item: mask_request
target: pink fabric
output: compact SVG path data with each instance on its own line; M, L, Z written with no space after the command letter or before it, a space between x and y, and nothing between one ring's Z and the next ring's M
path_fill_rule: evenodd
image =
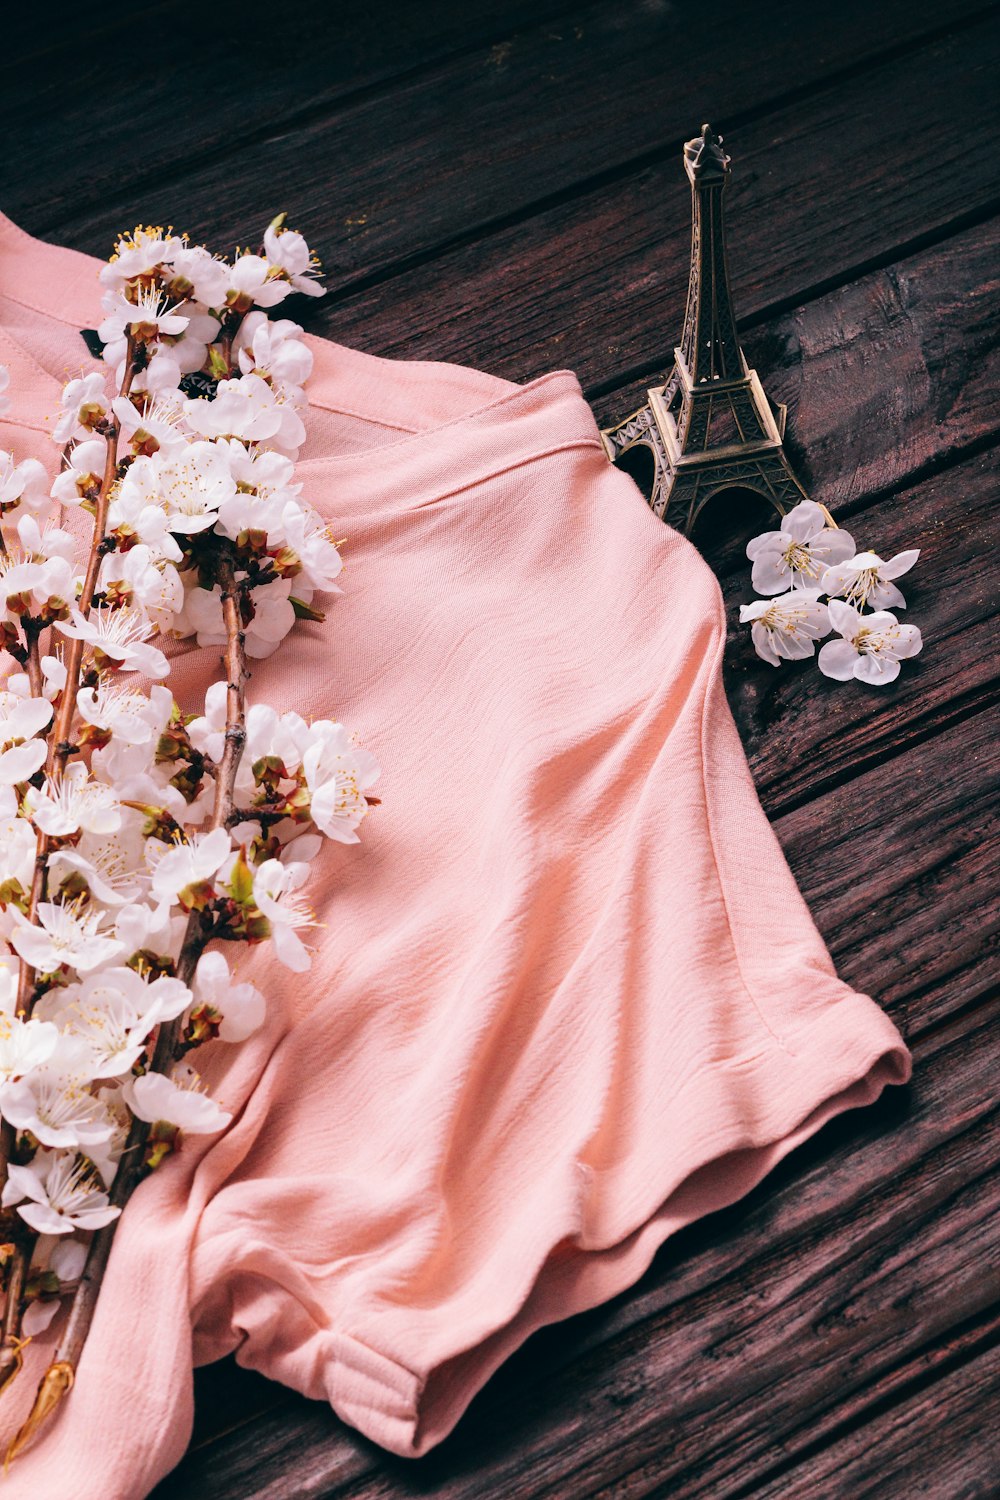
M321 926L312 974L294 977L257 949L240 966L272 999L267 1028L242 1046L201 1054L215 1092L236 1118L221 1137L193 1139L142 1187L124 1216L75 1389L45 1436L13 1466L2 1493L11 1500L65 1493L68 1468L75 1500L142 1497L182 1456L192 1427L192 1366L226 1354L315 1399L396 1455L420 1456L443 1440L491 1373L535 1328L608 1300L641 1277L661 1243L683 1225L740 1197L829 1118L909 1079L912 1055L876 1001L841 981L759 802L721 681L725 620L720 586L695 547L652 515L632 481L611 467L574 374L560 370L522 386L456 365L387 361L311 337L316 360L301 477L344 549L343 590L324 624L302 624L275 657L255 665L251 695L283 709L344 720L381 762L380 805L364 821L360 846L329 845L311 884ZM31 238L0 215L0 359L11 367L13 406L0 445L58 463L48 436L63 379L96 368L76 330L99 323L98 260ZM171 686L192 707L220 669L216 656L175 642ZM29 1349L28 1367L0 1405L5 1433L25 1414L59 1324Z

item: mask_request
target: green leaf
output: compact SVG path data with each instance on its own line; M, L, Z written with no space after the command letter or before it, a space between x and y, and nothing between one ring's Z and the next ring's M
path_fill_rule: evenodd
M209 347L208 354L210 372L217 380L228 379L231 373L230 366L218 346L213 344Z
M241 847L231 872L228 889L234 902L241 906L246 906L252 900L253 892L253 873L246 860L244 851Z
M325 613L314 608L295 596L289 595L289 601L297 618L321 622L325 621Z

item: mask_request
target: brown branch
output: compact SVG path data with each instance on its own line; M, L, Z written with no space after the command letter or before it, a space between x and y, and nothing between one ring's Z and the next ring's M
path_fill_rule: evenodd
M63 768L70 752L72 723L75 712L84 642L75 638L70 640L65 662L67 676L50 732L45 770L48 776ZM97 501L90 549L80 602L81 613L86 617L90 611L103 549L111 491L117 471L118 422L112 418L107 432L105 469ZM47 836L38 832L35 862L27 916L29 922L36 921L38 904L44 897L46 863L50 845ZM30 1015L34 971L23 959L20 964L17 1009L19 1015ZM33 693L41 694L41 677L37 633L29 631L28 671ZM126 368L119 394L128 395L137 369L134 343L128 338ZM7 1156L0 1158L0 1180L5 1180ZM32 662L32 647L34 651L38 686L36 691ZM3 1353L0 1349L0 1385L3 1373Z
M105 468L96 504L92 541L79 606L81 614L86 618L91 610L98 572L102 558L111 490L117 473L120 424L112 415L107 430ZM73 718L75 712L84 642L71 637L66 657L67 679L62 693L51 739L46 770L49 775L68 758ZM138 368L135 362L135 347L130 335L127 346L126 369L118 395L127 396Z
M227 717L224 750L217 768L211 829L228 826L232 811L236 776L245 745L245 681L247 674L245 642L240 609L240 585L236 580L234 555L228 543L221 542L217 572L222 591L222 605L226 634ZM89 1331L120 1216L95 1233L56 1356L40 1383L33 1410L8 1449L8 1461L28 1443L71 1385ZM112 1204L123 1209L144 1175L146 1146L151 1126L134 1117L109 1197ZM176 971L184 983L190 986L199 957L213 934L211 920L196 911L191 911ZM160 1027L151 1061L151 1071L166 1072L175 1059L182 1017Z
M38 698L43 697L43 681L41 667L39 638L40 632L34 621L26 628L27 644L27 671L31 696Z
M37 1236L25 1231L16 1237L14 1254L9 1271L0 1339L0 1391L20 1368L21 1287L25 1279ZM112 417L107 429L105 468L95 510L95 518L80 604L81 614L89 616L104 546L111 492L117 473L120 424ZM63 769L71 750L71 730L76 706L84 641L72 638L66 657L67 676L49 734L45 773L50 776ZM36 922L39 903L45 898L47 861L51 846L48 836L39 831L36 838L36 851L26 920ZM38 630L33 620L27 626L27 668L32 695L43 695ZM20 960L16 1014L30 1017L34 1001L35 970L24 959ZM5 1121L0 1129L0 1183L5 1183L16 1142L16 1133ZM129 334L126 352L126 367L118 395L128 396L137 370L135 344Z

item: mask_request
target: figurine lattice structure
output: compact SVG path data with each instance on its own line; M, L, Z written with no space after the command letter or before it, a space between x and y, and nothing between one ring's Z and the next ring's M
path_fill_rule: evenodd
M609 459L614 461L639 444L651 449L654 461L654 478L649 503L654 513L687 535L703 507L718 491L739 486L762 494L781 515L808 495L791 468L783 447L786 407L776 403L773 411L756 371L749 368L737 337L735 311L729 280L723 199L732 160L722 148L722 138L705 123L700 134L684 144L684 165L692 187L692 246L687 303L680 346L674 349L674 362L664 386L648 389L648 403L616 426L601 431Z

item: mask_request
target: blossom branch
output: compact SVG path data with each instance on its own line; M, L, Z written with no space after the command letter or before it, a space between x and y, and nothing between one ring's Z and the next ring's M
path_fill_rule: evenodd
M20 1337L23 1286L37 1238L22 1222L17 1229L11 1261L7 1271L6 1292L0 1340L0 1392L20 1367L22 1341ZM109 502L118 467L119 423L112 418L107 427L105 468L95 507L95 517L80 603L81 614L89 616L104 547ZM66 680L48 738L46 772L50 776L64 766L73 748L70 738L80 680L84 641L74 638L68 647ZM27 914L28 923L36 922L39 904L45 894L50 837L39 830ZM27 645L27 671L31 695L40 699L43 691L39 641L43 625L37 618L26 617L23 623ZM23 960L19 972L17 1014L31 1016L35 969ZM5 1184L16 1145L16 1131L5 1120L0 1131L0 1188ZM128 336L126 366L119 394L127 397L138 369L135 340Z
M225 665L227 703L224 750L216 772L211 828L225 828L232 815L236 777L246 741L245 683L248 675L241 612L241 587L237 580L233 549L227 541L219 545L216 572L221 588L221 601L226 633ZM9 1460L27 1443L69 1390L92 1322L119 1219L115 1218L94 1235L56 1355L41 1381L32 1411L8 1450ZM132 1120L121 1163L109 1195L111 1205L122 1210L145 1175L151 1124L137 1117ZM201 911L191 911L177 966L177 976L186 986L191 984L198 961L213 933L213 924ZM177 1058L182 1016L160 1026L149 1072L165 1074ZM15 1331L4 1338L13 1359L19 1351ZM0 1390L5 1381L0 1365Z
M340 723L244 704L248 657L269 656L299 620L323 621L312 595L333 589L341 564L336 542L293 478L312 357L296 324L266 315L293 290L317 295L315 256L279 215L269 226L259 253L239 252L231 265L161 229L141 228L120 238L101 276L106 317L98 329L105 363L119 371L115 396L97 372L67 382L55 433L64 464L52 487L42 463L5 456L1 522L16 527L23 555L7 551L0 564L0 629L17 670L0 685L0 813L9 827L0 863L0 1152L8 1164L0 1220L9 1242L0 1386L20 1367L23 1342L47 1327L63 1296L76 1292L57 1355L8 1457L25 1445L69 1389L90 1327L119 1217L145 1173L191 1134L220 1132L232 1118L205 1091L187 1055L208 1041L238 1042L262 1025L267 997L252 984L235 982L216 940L270 943L280 964L303 973L312 957L296 931L316 921L298 892L325 837L353 844L379 768ZM225 678L206 691L203 712L189 713L162 684L171 664L150 638L161 630L224 648ZM77 572L71 533L37 524L51 500L93 510L92 540ZM41 655L39 635L51 623L69 642L66 654ZM215 389L186 394L184 372L209 374Z
M87 619L92 608L98 573L106 548L106 536L109 502L118 467L118 446L121 424L112 416L107 420L105 468L95 507L95 516L92 537L79 605L80 613ZM66 659L67 677L61 696L51 735L46 771L51 776L58 766L64 766L73 748L71 734L80 682L80 674L84 645L82 638L77 637L70 640ZM127 342L126 367L118 395L128 397L138 368L136 344L130 333Z

